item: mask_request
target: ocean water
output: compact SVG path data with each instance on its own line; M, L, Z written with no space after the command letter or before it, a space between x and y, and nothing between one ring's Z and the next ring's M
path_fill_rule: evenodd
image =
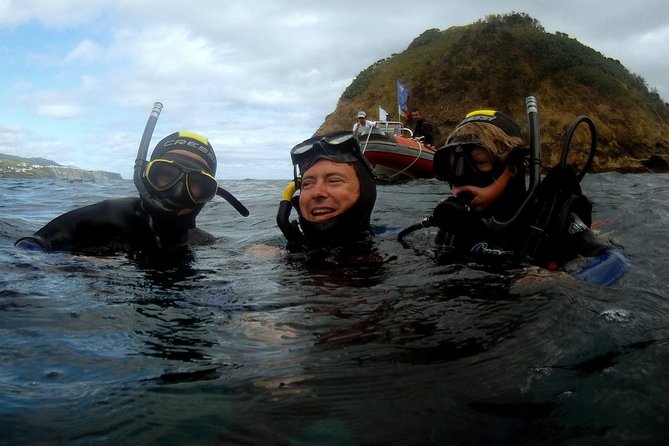
M409 249L396 242L397 232L429 214L449 188L434 179L380 186L373 220L383 264L311 269L274 248L283 242L274 219L285 182L252 180L223 182L252 212L244 219L220 198L205 208L198 225L219 237L216 245L197 249L191 260L175 263L117 256L95 257L25 251L12 247L17 237L30 234L62 212L110 197L136 195L131 180L94 183L0 179L0 445L410 445L656 445L669 437L669 264L667 260L669 213L669 175L626 175L611 173L585 176L582 186L593 202L596 230L624 246L632 266L621 282L609 287L592 286L564 274L524 267L497 269L470 264L441 266L432 254L429 230L413 233Z

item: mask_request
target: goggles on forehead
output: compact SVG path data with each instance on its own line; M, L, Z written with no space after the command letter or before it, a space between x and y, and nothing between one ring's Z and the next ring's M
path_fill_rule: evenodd
M470 185L478 187L486 187L493 183L504 171L505 165L502 161L491 155L489 151L476 143L468 142L466 143L452 143L437 151L434 156L433 163L436 178L452 185Z
M300 173L304 173L315 162L320 159L326 159L331 161L348 163L361 162L369 171L372 176L374 176L373 168L365 156L361 152L358 142L348 131L346 134L333 137L317 137L309 139L291 149L291 158L293 165L299 167ZM294 176L297 177L297 171Z
M156 159L149 162L145 171L145 177L148 183L155 191L160 192L166 191L174 186L178 183L184 183L186 193L192 202L196 204L203 204L213 199L217 192L217 182L214 177L200 169L195 169L186 167L172 160Z

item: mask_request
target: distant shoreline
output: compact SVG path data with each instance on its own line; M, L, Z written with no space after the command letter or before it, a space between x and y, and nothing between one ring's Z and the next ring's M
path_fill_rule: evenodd
M71 180L94 181L108 179L122 179L122 176L118 173L94 170L88 170L75 167L60 165L50 160L38 158L23 158L11 155L0 154L0 178L27 178L50 179L62 179Z

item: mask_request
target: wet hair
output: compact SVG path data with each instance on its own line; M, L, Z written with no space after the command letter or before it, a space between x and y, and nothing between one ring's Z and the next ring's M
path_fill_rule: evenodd
M520 137L510 136L498 127L480 122L472 122L459 127L447 137L446 145L457 143L475 143L486 149L492 156L500 160L505 161L514 150L519 149L523 147L523 141Z

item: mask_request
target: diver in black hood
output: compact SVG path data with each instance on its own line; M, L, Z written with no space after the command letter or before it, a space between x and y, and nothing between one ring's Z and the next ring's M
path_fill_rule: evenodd
M54 219L31 236L19 238L16 242L16 246L32 249L71 251L97 254L121 251L187 251L190 246L212 243L214 239L212 235L196 227L195 219L206 203L218 194L230 201L242 215L248 215L248 211L233 197L218 186L215 178L217 163L214 151L208 140L199 134L188 132L176 132L162 139L156 146L149 162L145 160L146 151L141 144L136 167L135 184L140 194L140 198L132 197L106 200L68 212ZM150 137L145 130L145 143L147 147Z
M288 241L287 249L292 252L324 248L362 246L373 238L373 232L370 225L371 214L376 200L376 186L372 167L362 153L356 139L351 136L349 132L340 132L327 135L310 138L291 149L291 157L294 167L294 181L286 188L277 218L277 223ZM293 206L297 209L299 221L289 221L290 213ZM294 196L296 189L300 190L299 196Z

